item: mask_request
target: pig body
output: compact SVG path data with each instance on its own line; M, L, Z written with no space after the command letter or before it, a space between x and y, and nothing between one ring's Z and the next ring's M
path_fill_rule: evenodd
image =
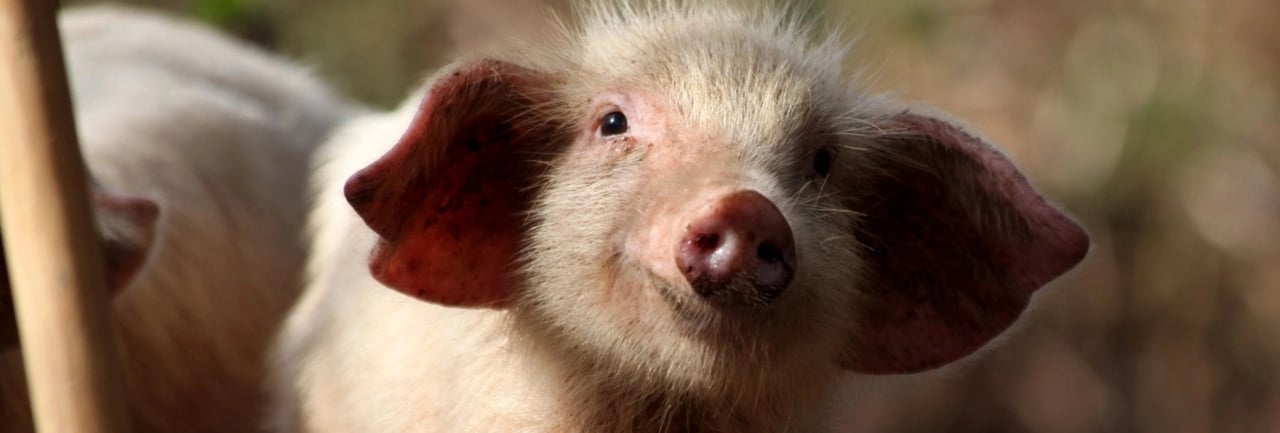
M843 404L832 384L846 373L920 373L970 355L1013 323L1037 289L1081 261L1089 246L1085 231L1037 194L1009 161L984 140L949 121L907 109L864 92L842 70L843 43L836 38L815 38L786 14L738 11L723 5L672 6L597 7L584 12L581 24L559 26L545 38L461 59L436 75L398 111L352 120L324 145L314 182L319 198L311 218L310 286L282 330L276 353L276 426L279 432L744 432L825 431L827 416Z
M112 320L116 328L132 424L136 432L234 432L259 430L262 421L264 360L269 338L300 291L306 244L301 227L309 202L306 185L310 154L331 128L356 110L299 68L202 27L158 15L114 7L93 7L66 11L60 19L82 150L96 190L151 200L160 208L150 255L132 281L113 301ZM32 430L19 350L11 350L0 359L0 431L19 433ZM129 237L110 224L100 227L107 240Z

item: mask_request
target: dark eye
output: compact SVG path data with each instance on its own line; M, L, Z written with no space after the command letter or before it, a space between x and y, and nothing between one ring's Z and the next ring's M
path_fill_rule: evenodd
M622 134L628 131L628 126L626 117L623 113L614 111L607 114L603 117L600 127L600 132L601 136L610 136Z
M832 163L835 155L833 150L827 147L822 147L814 155L812 165L814 172L819 176L827 176L830 172Z

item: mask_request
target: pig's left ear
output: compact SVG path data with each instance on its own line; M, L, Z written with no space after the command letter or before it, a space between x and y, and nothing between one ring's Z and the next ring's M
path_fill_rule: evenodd
M498 307L506 304L512 296L511 277L533 195L533 186L544 165L532 161L538 155L545 154L549 140L547 134L524 127L519 120L541 95L545 85L545 75L510 63L485 60L456 67L440 76L426 94L407 132L387 154L349 179L345 186L346 198L366 224L381 237L370 259L371 274L382 284L426 301L455 306Z
M133 278L140 271L148 257L152 254L156 233L156 224L160 212L157 203L147 199L109 194L95 189L92 196L102 252L107 275L109 294L113 296L119 293Z
M859 307L859 329L850 338L840 361L846 369L873 374L911 373L935 368L969 355L1009 327L1025 309L1033 292L1081 262L1089 247L1089 237L1081 227L1041 197L1007 158L986 142L943 120L906 112L887 119L881 127L887 134L874 142L868 152L858 152L858 189L866 194L850 198L850 207L864 215L853 234L864 248L865 274L859 288L867 302Z
M91 190L97 234L106 272L108 299L120 293L142 267L153 249L159 208L155 202L142 198L121 196L104 193L95 187ZM0 353L17 346L17 325L8 271L7 259L2 236L0 236Z

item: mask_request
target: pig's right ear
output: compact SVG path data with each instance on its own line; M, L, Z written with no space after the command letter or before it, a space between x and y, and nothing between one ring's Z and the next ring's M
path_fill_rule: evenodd
M1076 222L1046 201L1010 161L984 140L943 119L907 112L887 118L880 126L886 134L851 159L863 165L854 171L861 196L851 197L852 208L862 214L853 235L864 248L864 279L859 288L865 302L859 312L860 331L851 336L840 361L845 368L864 373L911 373L939 367L973 353L1010 326L1024 310L1034 292L1081 261L1089 249L1089 236Z
M344 195L361 218L381 237L370 258L371 274L383 284L425 301L454 306L502 307L512 298L511 277L533 195L532 186L544 166L531 162L531 155L546 151L547 135L515 121L535 103L547 83L544 74L511 64L487 59L446 71L427 92L407 132L388 153L347 180Z

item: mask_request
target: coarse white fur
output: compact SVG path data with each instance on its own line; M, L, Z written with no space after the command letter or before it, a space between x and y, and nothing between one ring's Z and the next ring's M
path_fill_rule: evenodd
M198 433L246 432L260 430L265 352L272 333L300 291L306 246L301 222L309 205L306 182L311 152L336 124L356 111L304 70L203 27L164 16L124 8L99 6L69 10L60 19L82 150L92 178L106 192L154 200L161 211L148 263L114 301L112 316L117 332L133 432ZM19 351L9 351L0 360L0 432L32 432Z
M850 331L852 294L844 290L796 290L755 345L749 340L705 344L674 336L679 330L659 319L649 324L641 315L663 315L635 305L602 305L591 293L614 272L612 226L635 212L647 213L636 197L679 193L676 181L647 183L636 171L605 174L569 157L553 159L534 211L534 227L524 255L527 281L523 300L509 310L449 308L420 301L381 286L369 274L365 257L377 239L342 197L346 178L384 154L406 129L421 98L421 91L395 112L352 120L325 145L314 180L320 197L310 221L314 244L309 266L311 285L289 319L278 343L277 426L281 432L399 432L810 431L821 424L841 338ZM734 186L758 189L774 199L794 227L803 268L824 270L796 276L798 287L836 286L855 279L859 261L843 230L853 215L837 211L820 184L778 174L792 171L810 150L797 141L818 123L825 137L853 149L869 127L867 120L888 113L882 102L859 92L841 68L843 47L837 38L813 41L793 18L725 7L667 6L600 8L583 13L585 22L530 45L484 54L540 71L553 71L550 100L526 113L531 122L577 126L594 114L585 102L632 86L659 93L681 109L669 125L730 149L705 151L716 167L734 171ZM673 180L707 180L676 174Z

